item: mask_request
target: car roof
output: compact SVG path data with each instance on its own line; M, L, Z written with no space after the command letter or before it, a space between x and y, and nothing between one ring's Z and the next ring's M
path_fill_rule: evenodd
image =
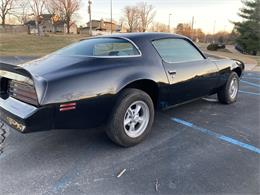
M165 38L186 38L186 37L181 35L175 34L166 33L150 32L140 32L136 33L116 33L116 34L101 36L104 37L119 37L131 39L131 40L136 39L149 40L153 40Z
M144 45L144 42L147 43L154 40L170 38L180 38L185 39L191 43L201 54L204 58L206 58L204 54L201 51L188 37L176 34L167 33L153 32L140 32L136 33L121 33L113 34L109 36L101 36L104 37L110 37L121 38L125 38L130 40L134 42L137 46L140 51L140 46Z

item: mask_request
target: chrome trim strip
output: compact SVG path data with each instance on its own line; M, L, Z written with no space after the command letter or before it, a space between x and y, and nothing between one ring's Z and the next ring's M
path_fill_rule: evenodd
M200 59L196 60L185 60L181 61L171 62L164 60L162 60L169 64L173 64L186 63L190 63L195 62L204 61L207 59Z

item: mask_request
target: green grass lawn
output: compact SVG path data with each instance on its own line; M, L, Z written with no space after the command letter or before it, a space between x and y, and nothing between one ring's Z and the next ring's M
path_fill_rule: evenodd
M86 38L86 36L80 35L62 35L64 34L57 35L53 34L46 36L39 37L39 36L20 33L15 33L17 34L12 33L8 34L9 33L1 33L0 36L0 56L15 56L13 55L20 56L42 56L52 52L67 45L80 40L81 39Z

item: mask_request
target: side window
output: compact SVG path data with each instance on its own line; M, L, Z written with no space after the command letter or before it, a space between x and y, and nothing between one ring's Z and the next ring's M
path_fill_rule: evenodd
M196 48L187 41L183 39L172 39L168 38L170 39L164 39L156 40L152 42L154 46L164 61L170 63L186 62L190 61L194 61L203 60L204 58Z

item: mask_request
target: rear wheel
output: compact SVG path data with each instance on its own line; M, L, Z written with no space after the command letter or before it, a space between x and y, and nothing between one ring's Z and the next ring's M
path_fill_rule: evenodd
M151 130L154 118L154 108L152 100L149 95L142 91L137 89L126 89L121 93L117 102L112 116L109 123L109 126L106 132L110 139L117 144L125 147L129 147L135 145L139 143L148 135Z
M239 87L239 78L237 74L238 73L232 72L229 77L227 83L222 87L218 93L218 98L221 103L228 104L234 103L237 99Z

